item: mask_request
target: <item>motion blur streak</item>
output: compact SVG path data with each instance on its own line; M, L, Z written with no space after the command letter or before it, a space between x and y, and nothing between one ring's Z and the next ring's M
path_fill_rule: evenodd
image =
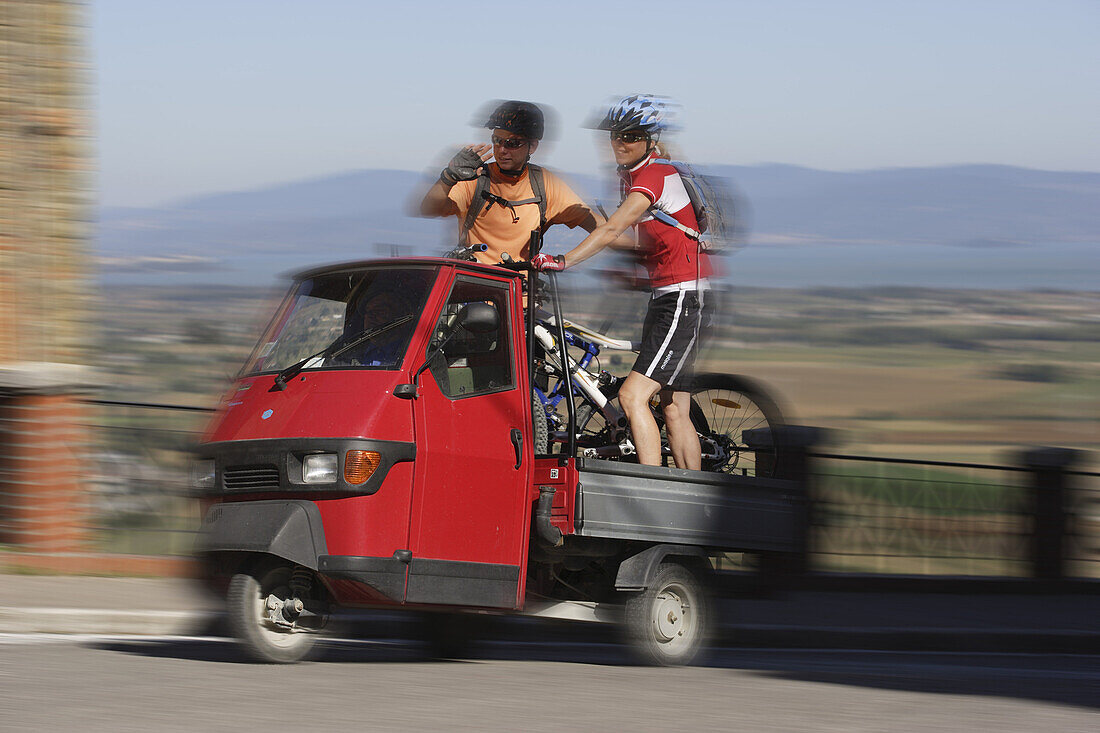
M0 362L18 361L79 362L83 357L87 317L87 243L91 204L89 124L82 8L78 3L55 0L2 0L0 10L5 37L0 58L0 96L6 101L0 124Z

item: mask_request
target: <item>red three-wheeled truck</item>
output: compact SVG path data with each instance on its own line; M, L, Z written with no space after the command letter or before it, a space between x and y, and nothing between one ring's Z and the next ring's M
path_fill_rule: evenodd
M331 615L343 609L374 608L521 613L622 623L639 654L653 664L685 664L695 657L713 621L707 592L717 557L730 552L781 554L797 549L801 487L775 476L776 452L768 437L778 418L772 405L750 381L729 375L700 377L692 408L707 471L638 465L608 377L592 368L593 345L628 347L563 319L552 281L543 286L518 263L509 268L441 258L408 258L331 265L299 273L198 446L194 478L206 506L197 549L209 583L226 595L230 626L254 659L291 663L308 655ZM527 305L545 296L553 303L548 313Z

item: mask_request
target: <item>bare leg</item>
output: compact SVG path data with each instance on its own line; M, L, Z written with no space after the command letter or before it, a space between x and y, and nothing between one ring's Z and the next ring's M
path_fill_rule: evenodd
M661 390L661 401L670 448L677 467L695 470L701 470L701 448L697 432L690 418L690 393L666 388Z
M619 402L628 420L638 456L639 463L643 465L660 465L661 453L659 429L649 407L650 399L662 388L660 383L638 372L631 371L619 390Z

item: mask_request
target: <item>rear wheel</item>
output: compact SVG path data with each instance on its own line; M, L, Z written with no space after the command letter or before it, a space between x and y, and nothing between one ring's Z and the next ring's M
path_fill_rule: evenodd
M645 591L631 595L625 605L625 625L632 647L643 662L664 666L678 666L690 663L699 652L707 635L709 622L707 598L701 582L695 574L680 564L663 563L658 568L653 581Z
M231 579L227 594L228 619L234 635L243 645L248 655L257 661L272 663L290 663L300 661L310 654L320 636L319 627L306 625L297 612L294 601L298 597L291 589L293 570L290 566L268 566L252 573L238 573Z
M739 375L701 374L694 378L689 388L692 398L690 415L700 437L703 454L702 470L771 478L776 472L778 455L776 437L777 430L782 424L782 415L776 402L754 381Z

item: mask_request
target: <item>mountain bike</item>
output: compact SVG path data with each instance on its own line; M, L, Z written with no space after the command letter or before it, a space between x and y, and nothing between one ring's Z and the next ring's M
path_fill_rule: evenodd
M618 390L625 378L597 368L600 352L605 349L637 353L639 344L610 337L574 321L561 318L554 273L549 273L549 287L540 289L550 294L556 312L537 310L533 330L537 349L533 361L535 408L541 408L547 422L547 451L567 452L570 442L569 409L571 405L575 427L573 439L578 457L637 461L627 419L617 401ZM701 441L702 470L765 477L774 475L777 467L776 429L782 424L782 413L776 402L758 382L744 375L704 373L693 375L686 388L691 393L690 416ZM671 451L656 397L650 405L661 433L663 465L671 465Z

